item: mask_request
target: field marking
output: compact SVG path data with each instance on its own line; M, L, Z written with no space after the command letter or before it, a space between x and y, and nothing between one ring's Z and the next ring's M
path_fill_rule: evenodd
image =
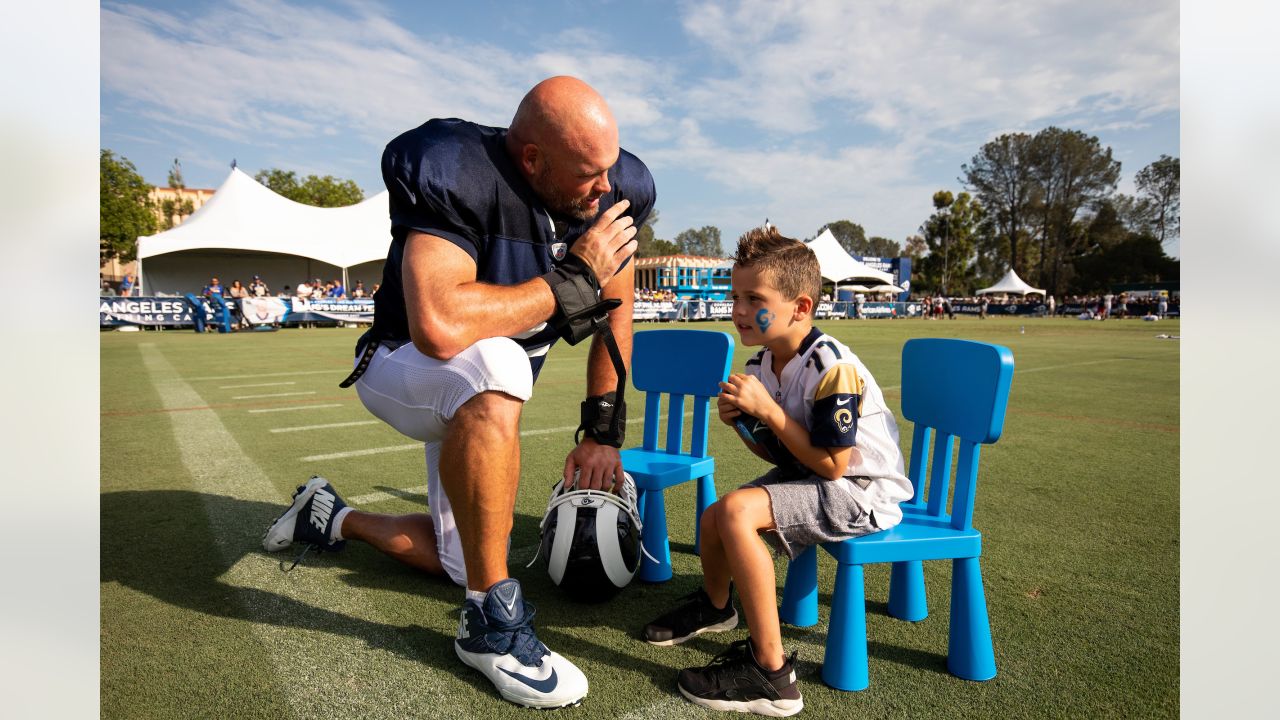
M373 504L399 498L399 495L384 491L377 491L361 495L348 498L348 504L356 506ZM427 485L416 486L398 489L398 493L426 495L427 491Z
M266 387L289 385L297 385L296 381L281 381L279 382L244 384L224 386L219 386L219 390Z
M250 619L248 625L259 651L274 670L278 690L287 696L287 706L306 716L305 707L343 707L357 716L368 715L374 708L352 704L351 683L384 677L387 665L396 666L397 676L423 678L434 685L459 684L448 672L422 665L399 638L403 629L368 616L373 593L357 587L335 587L334 574L317 571L300 576L281 573L276 557L269 557L260 551L260 527L249 528L253 520L225 498L283 507L286 499L267 479L261 468L247 455L213 410L169 414L173 437L196 492L202 496L214 542L227 569L215 581L238 591L236 599ZM157 349L143 348L142 361L164 406L189 407L201 399L191 386L179 379L177 371ZM431 699L444 716L463 717L467 711L437 694ZM331 662L333 657L352 654L369 662L352 665ZM353 668L366 667L365 678L353 678ZM293 682L303 670L308 682Z
M270 433L285 433L337 428L379 424L381 420L362 420L360 421L354 421L290 427L276 428L269 429Z
M233 375L207 376L184 378L176 378L184 381L231 380L273 377L289 377L301 375L332 374L336 376L342 374L341 370L336 369L332 370L322 370L279 372Z
M293 392L267 394L263 394L239 396L233 396L231 400L241 400L267 398L306 395L315 395L318 391L299 391Z
M299 405L294 406L256 409L251 409L246 412L255 414L311 409L342 407L342 403L333 403L331 404Z
M423 443L417 443L380 447L307 456L299 458L299 462L311 462L341 459L405 451L423 447ZM578 425L520 431L520 437L548 434L576 430ZM628 424L643 422L644 417L627 419ZM685 418L692 417L692 413L686 413ZM340 426L343 424L335 424L334 426Z

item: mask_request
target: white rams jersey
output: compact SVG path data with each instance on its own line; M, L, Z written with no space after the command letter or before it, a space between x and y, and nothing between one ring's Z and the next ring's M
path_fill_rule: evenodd
M854 353L844 344L814 328L804 340L798 353L783 368L780 377L774 374L772 352L766 348L747 361L745 372L756 377L790 417L804 424L815 447L856 447L858 451L851 459L845 477L871 479L869 484L853 482L840 484L873 508L882 519L895 523L901 516L897 504L912 497L911 484L905 474L904 460L900 449L898 427L874 378ZM739 427L744 434L763 445L779 466L799 463L775 436L753 418L744 416L745 423L751 427Z

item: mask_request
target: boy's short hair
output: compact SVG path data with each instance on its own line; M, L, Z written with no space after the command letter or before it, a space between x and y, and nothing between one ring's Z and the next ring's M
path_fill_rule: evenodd
M819 263L815 253L801 241L781 235L774 225L750 230L740 237L735 258L735 267L753 267L769 271L770 283L788 300L793 300L803 294L816 301L820 297L822 278Z

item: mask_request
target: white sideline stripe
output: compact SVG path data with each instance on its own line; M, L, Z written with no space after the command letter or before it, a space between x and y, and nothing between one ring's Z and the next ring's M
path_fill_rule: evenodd
M386 501L392 499L396 499L400 495L382 491L377 491L349 498L348 505L359 506L373 504ZM426 495L428 489L427 485L417 486L399 489L398 493Z
M247 388L266 387L288 385L296 385L296 381L283 381L279 382L261 383L232 385L228 386L221 386L218 388L222 390L231 389L238 389Z
M253 409L246 411L251 414L291 411L299 410L341 407L341 403L302 405L275 408Z
M258 655L271 665L278 690L285 694L290 708L327 707L340 707L357 717L377 715L382 698L373 693L364 701L349 686L377 682L391 667L398 678L416 677L432 686L455 691L462 686L448 674L424 665L396 647L404 647L390 621L369 614L377 605L371 593L356 586L335 582L336 574L320 567L301 575L281 573L276 556L266 556L261 549L260 535L269 519L248 518L223 497L284 507L287 498L271 485L262 469L246 454L213 410L206 409L167 413L181 458L192 480L192 489L205 497L205 511L214 543L228 569L216 580L239 591L237 601L250 620L247 625L259 649ZM157 349L143 347L142 361L165 409L203 407L205 402ZM430 701L444 717L464 717L469 712L449 701L448 694L433 693ZM334 618L351 628L346 635L334 632ZM356 658L354 663L332 663L334 656ZM307 682L293 682L302 671Z
M414 443L401 445L372 448L300 457L299 462L311 462L350 458L410 450L423 447L423 443ZM577 425L521 431L521 437L577 430ZM632 418L625 421L629 424L643 422L643 418ZM685 413L686 418L692 417L692 413ZM341 426L345 424L335 424L334 427Z
M311 371L296 371L230 375L208 376L185 378L174 378L188 381L229 380L248 379L272 377L289 377L302 375L331 374L337 375L341 374L342 370L315 370Z
M270 433L282 433L348 427L376 424L382 422L378 420L363 420L361 421L356 421L321 424L305 426L299 426L269 429Z
M258 399L263 398L280 397L306 395L313 395L317 393L317 391L299 391L293 392L267 394L262 394L238 396L233 396L232 400Z

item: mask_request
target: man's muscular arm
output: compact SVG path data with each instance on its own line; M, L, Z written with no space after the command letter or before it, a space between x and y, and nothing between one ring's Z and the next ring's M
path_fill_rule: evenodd
M619 450L611 446L598 444L595 440L584 436L582 442L567 456L564 475L566 482L571 482L576 468L581 471L578 489L611 489L615 491L621 486L623 475ZM608 321L626 368L630 371L632 345L632 327L634 296L634 261L618 272L602 292L602 298L620 298L623 304L609 312ZM596 396L617 390L617 375L607 350L597 337L593 339L588 360L587 379L587 396Z
M514 286L500 286L476 282L476 262L462 249L442 238L411 230L407 235L402 271L411 339L419 351L436 359L447 360L481 339L516 335L549 319L556 310L555 294L546 280L536 278ZM618 268L635 250L635 229L630 218L620 215L629 204L624 200L605 211L585 234L575 242L571 251L580 258L604 287L610 287Z

